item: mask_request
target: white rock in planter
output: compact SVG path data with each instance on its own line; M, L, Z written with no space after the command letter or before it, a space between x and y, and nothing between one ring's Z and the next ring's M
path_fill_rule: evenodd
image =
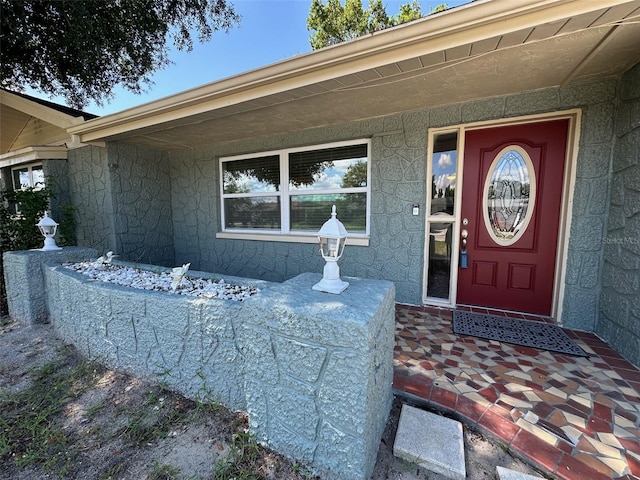
M224 278L217 281L210 279L195 277L186 278L184 275L191 264L186 264L181 267L177 267L170 271L156 273L146 270L108 263L93 262L66 263L62 265L65 267L87 276L93 280L105 282L133 288L170 293L208 298L215 298L242 301L258 293L259 289L250 285L233 285L225 283ZM174 285L180 272L180 280Z

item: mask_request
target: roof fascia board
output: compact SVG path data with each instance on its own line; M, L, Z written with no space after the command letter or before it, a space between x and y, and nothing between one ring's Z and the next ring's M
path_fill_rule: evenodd
M0 104L1 104L19 111L61 128L69 128L84 122L83 117L74 117L58 111L3 90L0 90Z
M632 2L633 0L506 0L480 0L406 24L341 44L305 54L202 86L114 114L88 121L68 129L69 134L80 135L82 142L88 142L186 117L343 76L390 63L476 41L605 8Z
M53 147L28 147L18 150L0 155L0 168L22 164L38 160L53 159L67 159L67 148L63 146Z

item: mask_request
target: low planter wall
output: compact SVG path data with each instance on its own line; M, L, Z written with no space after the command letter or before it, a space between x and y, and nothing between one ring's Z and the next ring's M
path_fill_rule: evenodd
M47 262L63 263L68 262L76 262L96 257L98 252L94 249L81 247L66 247L60 250L43 252L39 250L17 251L4 252L3 257L4 274L9 312L11 318L27 323L43 323L47 321L48 317L47 301L42 270L42 265Z
M260 293L242 302L192 297L140 290L93 281L78 273L58 265L44 266L45 287L50 320L63 338L73 343L88 356L109 365L147 378L154 377L189 396L219 401L233 409L248 412L251 431L259 441L292 458L305 463L324 479L368 479L371 475L392 400L395 288L391 282L350 278L350 288L340 295L323 294L310 288L322 277L318 274L303 274L281 284L225 277L228 283L259 284Z

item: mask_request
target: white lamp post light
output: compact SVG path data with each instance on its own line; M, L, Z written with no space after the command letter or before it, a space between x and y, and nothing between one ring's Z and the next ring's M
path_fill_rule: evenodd
M337 262L342 255L348 234L344 226L336 217L336 208L334 204L332 208L331 218L323 225L318 233L318 240L321 254L326 262L323 271L323 277L321 281L313 286L313 290L335 294L341 294L350 284L339 279L339 268Z
M54 237L57 231L58 224L54 220L49 217L47 212L45 211L43 218L38 222L37 226L42 234L45 238L44 242L44 246L39 250L44 251L61 250L62 248L56 245Z

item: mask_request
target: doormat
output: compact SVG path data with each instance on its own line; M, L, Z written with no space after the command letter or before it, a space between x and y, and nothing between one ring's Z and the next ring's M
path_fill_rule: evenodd
M577 356L588 357L587 353L574 342L559 326L542 322L522 320L464 311L454 310L453 315L453 331L458 334L462 334L545 350Z

